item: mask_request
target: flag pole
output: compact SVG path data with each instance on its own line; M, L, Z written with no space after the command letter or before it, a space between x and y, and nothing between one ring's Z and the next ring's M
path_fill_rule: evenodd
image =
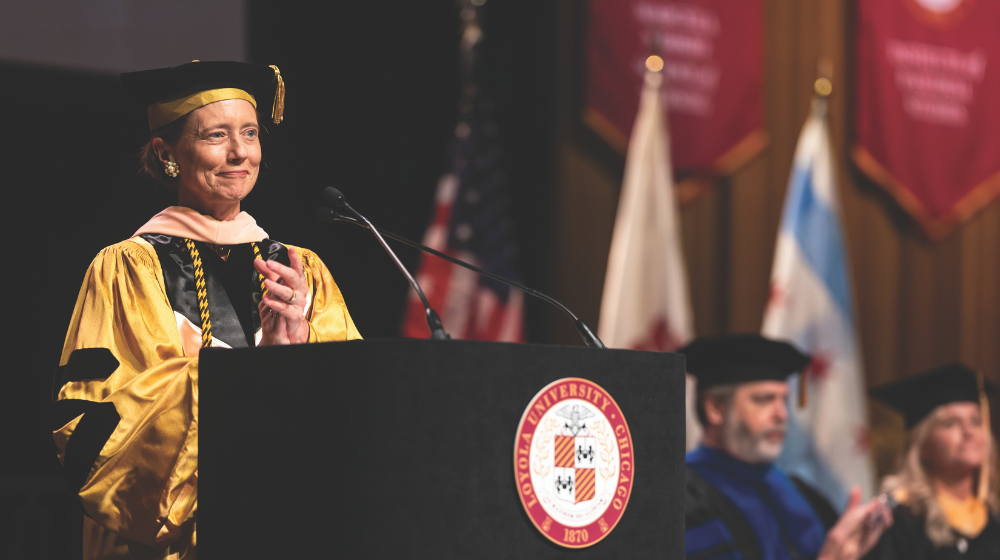
M981 412L982 422L986 436L986 446L979 473L977 492L977 497L979 501L985 503L988 499L990 490L989 486L991 471L993 442L989 400L986 392L984 376L981 370L977 370L977 381Z
M828 59L820 59L817 63L817 74L818 76L813 85L814 94L812 102L812 110L814 115L825 120L827 115L827 99L832 94L833 88L832 82L830 78L831 70L831 66ZM807 407L808 403L808 381L807 377L810 370L808 365L800 374L799 382L798 403L799 409L803 409Z

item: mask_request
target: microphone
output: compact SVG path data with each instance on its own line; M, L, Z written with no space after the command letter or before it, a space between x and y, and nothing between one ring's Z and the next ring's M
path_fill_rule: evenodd
M359 225L362 221L374 234L383 248L391 257L399 269L404 275L418 295L424 307L426 319L433 340L447 340L451 338L445 331L438 315L430 305L425 295L417 282L401 262L380 234L378 229L373 226L370 221L349 205L341 192L332 186L326 188L323 194L327 201L336 206L347 210L359 219ZM331 213L337 213L329 209L324 209Z
M386 237L441 258L462 267L503 283L544 301L558 308L572 319L587 347L605 349L605 345L587 325L565 306L553 298L534 289L481 269L473 265L384 229L376 228L372 225L344 215L332 209L325 207L319 207L316 213L318 219L325 222L344 221L364 228L375 229ZM336 205L336 202L328 196L327 200ZM330 186L328 190L334 190L342 197L344 196Z

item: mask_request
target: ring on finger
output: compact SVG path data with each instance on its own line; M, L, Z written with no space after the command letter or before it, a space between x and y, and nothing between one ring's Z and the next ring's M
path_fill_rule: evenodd
M291 297L285 302L289 304L290 304L295 301L297 296L295 291L293 290Z

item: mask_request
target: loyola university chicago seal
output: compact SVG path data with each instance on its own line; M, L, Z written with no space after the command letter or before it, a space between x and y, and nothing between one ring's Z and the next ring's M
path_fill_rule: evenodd
M591 381L578 378L564 378L547 385L530 402L519 423L514 453L515 475L520 499L530 519L547 538L564 547L579 548L593 545L608 535L621 518L631 495L633 475L635 469L631 436L622 411L606 391Z

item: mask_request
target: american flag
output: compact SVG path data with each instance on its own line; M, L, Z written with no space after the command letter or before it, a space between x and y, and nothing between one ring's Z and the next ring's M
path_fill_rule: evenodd
M469 3L463 9L464 28L461 42L462 68L462 93L459 107L460 117L450 149L451 160L450 171L441 177L437 189L434 219L426 231L423 242L429 247L466 261L505 278L518 281L516 270L517 250L513 240L513 228L508 216L509 209L502 155L498 140L498 128L493 118L493 102L484 94L477 78L478 63L483 35L479 25L478 8ZM523 341L523 294L519 291L433 256L424 255L416 277L431 304L440 314L445 329L453 338L519 342ZM429 334L422 304L415 293L411 293L403 328L404 336L426 338Z

